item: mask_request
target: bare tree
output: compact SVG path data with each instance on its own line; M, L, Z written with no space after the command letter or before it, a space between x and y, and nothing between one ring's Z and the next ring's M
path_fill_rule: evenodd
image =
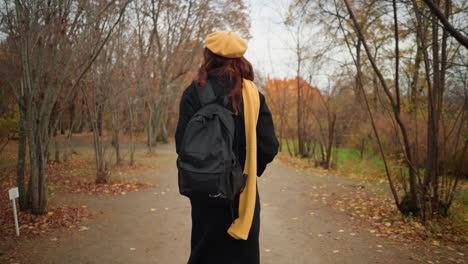
M444 119L444 110L448 105L444 104L444 94L449 63L448 48L448 32L442 32L441 39L436 15L433 14L429 21L423 22L424 18L421 13L421 9L417 2L413 1L414 16L416 20L416 41L421 55L424 63L427 94L427 125L426 129L427 145L425 152L424 180L422 180L420 171L413 155L418 152L412 149L409 134L410 125L403 119L401 94L400 89L399 61L401 57L399 45L400 33L398 27L400 23L398 19L399 14L397 1L392 2L394 21L393 19L395 74L393 87L390 86L370 49L366 38L362 32L362 28L357 20L352 6L348 0L344 0L347 11L357 33L361 39L369 61L378 77L392 111L392 123L402 140L397 140L401 146L402 152L408 169L410 189L400 201L393 179L394 175L387 169L387 176L398 208L404 213L410 212L421 217L422 221L439 216L446 216L456 188L457 180L460 176L461 161L453 162L454 156L464 160L466 149L466 140L457 133L467 125L460 123L465 117L466 109L460 108L456 110L457 116L449 119ZM367 107L370 115L376 137L380 141L371 110ZM445 16L450 17L450 1L445 1ZM430 40L426 39L428 35L423 24L431 23ZM447 130L440 125L443 120L452 127ZM453 147L450 155L445 146L449 144ZM386 159L382 148L380 148L384 163ZM448 140L447 132L453 136L453 140ZM417 78L413 76L413 85L416 85ZM431 58L428 51L429 46L432 52ZM450 156L447 160L444 156Z
M24 126L24 134L20 133L20 136L27 138L31 171L27 194L23 185L19 185L20 195L24 200L22 210L31 208L33 214L44 214L47 203L47 193L45 168L49 150L50 140L59 120L60 113L65 109L72 94L77 88L80 81L87 72L118 23L129 1L124 2L110 1L35 1L4 1L2 9L6 16L3 22L6 28L7 42L11 51L18 55L20 59L15 67L19 70L15 75L19 80L13 89L21 109L21 121ZM23 182L24 175L18 175L18 184ZM24 161L24 157L19 157L18 162ZM26 142L22 138L19 142ZM20 145L20 150L25 148Z
M461 44L466 48L468 49L468 38L462 34L459 30L455 29L452 25L448 20L448 16L447 12L443 13L440 9L439 5L441 1L436 1L436 3L435 3L431 0L423 0L428 6L431 10L431 11L434 15L436 17L441 21L444 26L446 31L456 39ZM451 1L447 1L449 2L445 4L449 9Z

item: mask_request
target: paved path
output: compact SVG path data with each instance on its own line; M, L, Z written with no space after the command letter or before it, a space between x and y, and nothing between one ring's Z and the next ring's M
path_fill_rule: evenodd
M171 264L186 263L189 253L190 229L190 209L188 199L179 195L177 187L177 171L175 165L176 156L170 144L160 149L160 155L155 158L140 158L140 162L149 162L158 164L158 169L134 171L135 178L151 182L159 186L124 195L95 197L75 194L60 194L60 204L85 205L89 208L100 212L99 217L81 223L90 229L79 233L77 229L56 231L37 240L26 242L20 249L26 258L38 264L119 263L160 263ZM420 263L411 258L411 251L385 238L376 237L365 230L360 229L343 213L336 210L310 194L318 193L332 196L341 189L349 187L353 182L303 171L298 171L275 160L259 180L259 188L262 206L261 211L261 264L273 264L384 263Z

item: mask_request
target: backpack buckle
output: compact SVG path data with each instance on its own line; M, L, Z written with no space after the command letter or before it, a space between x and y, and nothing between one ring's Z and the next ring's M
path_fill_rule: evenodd
M207 127L206 123L206 119L204 118L202 118L202 124L203 128L206 128Z

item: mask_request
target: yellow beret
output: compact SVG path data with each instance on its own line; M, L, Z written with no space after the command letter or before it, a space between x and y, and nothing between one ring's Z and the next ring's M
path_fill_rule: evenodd
M208 35L205 40L205 44L208 49L215 54L225 57L230 58L239 58L243 56L247 49L247 45L246 41L241 38L237 33L228 31L220 31Z

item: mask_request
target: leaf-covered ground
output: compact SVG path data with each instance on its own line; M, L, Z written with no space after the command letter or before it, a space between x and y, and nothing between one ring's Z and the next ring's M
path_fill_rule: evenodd
M126 179L115 179L111 176L109 182L105 184L96 184L94 179L95 175L95 170L92 159L74 159L66 162L58 163L51 162L47 167L47 181L50 197L55 198L55 193L60 192L81 193L89 195L124 195L130 192L138 191L152 186L152 184L143 182L124 180ZM19 211L18 199L16 198L18 214L18 219L20 219L19 228L21 236L28 237L37 236L46 233L52 229L63 228L73 228L77 226L81 220L94 217L96 213L85 206L78 207L66 206L49 206L45 215L31 215L30 210L24 211ZM8 196L8 189L14 187L11 181L5 180L14 178L16 174L16 167L12 165L3 168L0 172L0 179L4 179L0 186L0 227L0 237L12 237L17 235L14 227L13 208ZM145 164L137 164L133 165L121 166L112 169L112 173L118 175L122 175L131 170L147 169L153 167ZM26 182L28 179L28 175L26 175Z
M448 218L430 222L425 227L415 217L404 216L398 211L394 201L386 187L386 180L372 175L354 174L344 174L339 171L332 171L314 167L310 162L289 156L284 153L280 153L279 158L285 163L296 168L305 169L326 175L327 174L342 178L358 180L349 190L331 198L329 193L322 194L315 192L309 193L315 202L321 201L325 202L340 211L345 213L353 220L357 223L366 225L369 233L379 236L386 237L399 241L408 242L428 241L434 245L438 246L442 246L450 250L455 251L454 247L466 247L468 244L468 231L466 229L468 218L468 212L464 211L463 201L456 201L451 209L452 215ZM464 257L464 253L457 252L457 255ZM312 189L317 189L313 185Z
M51 212L35 222L39 227L33 226L32 230L41 230L40 223L47 223L48 229L38 235L13 237L10 229L6 243L0 243L0 263L70 263L184 263L188 260L190 240L190 202L178 193L174 145L161 145L157 154L146 155L143 149L136 155L139 166L132 168L123 167L112 169L110 185L97 190L91 183L94 177L89 160L77 160L75 165L59 164L57 170L67 172L62 176L57 172L57 180L51 179ZM258 180L261 207L261 232L260 247L262 264L367 263L465 263L466 245L447 236L445 230L440 238L433 232L429 233L415 221L403 218L396 213L393 203L383 193L378 183L335 176L326 171L313 171L283 160L274 162ZM56 223L67 223L63 226L56 226L43 219L49 219ZM87 216L75 221L81 213ZM136 183L146 183L143 188Z

